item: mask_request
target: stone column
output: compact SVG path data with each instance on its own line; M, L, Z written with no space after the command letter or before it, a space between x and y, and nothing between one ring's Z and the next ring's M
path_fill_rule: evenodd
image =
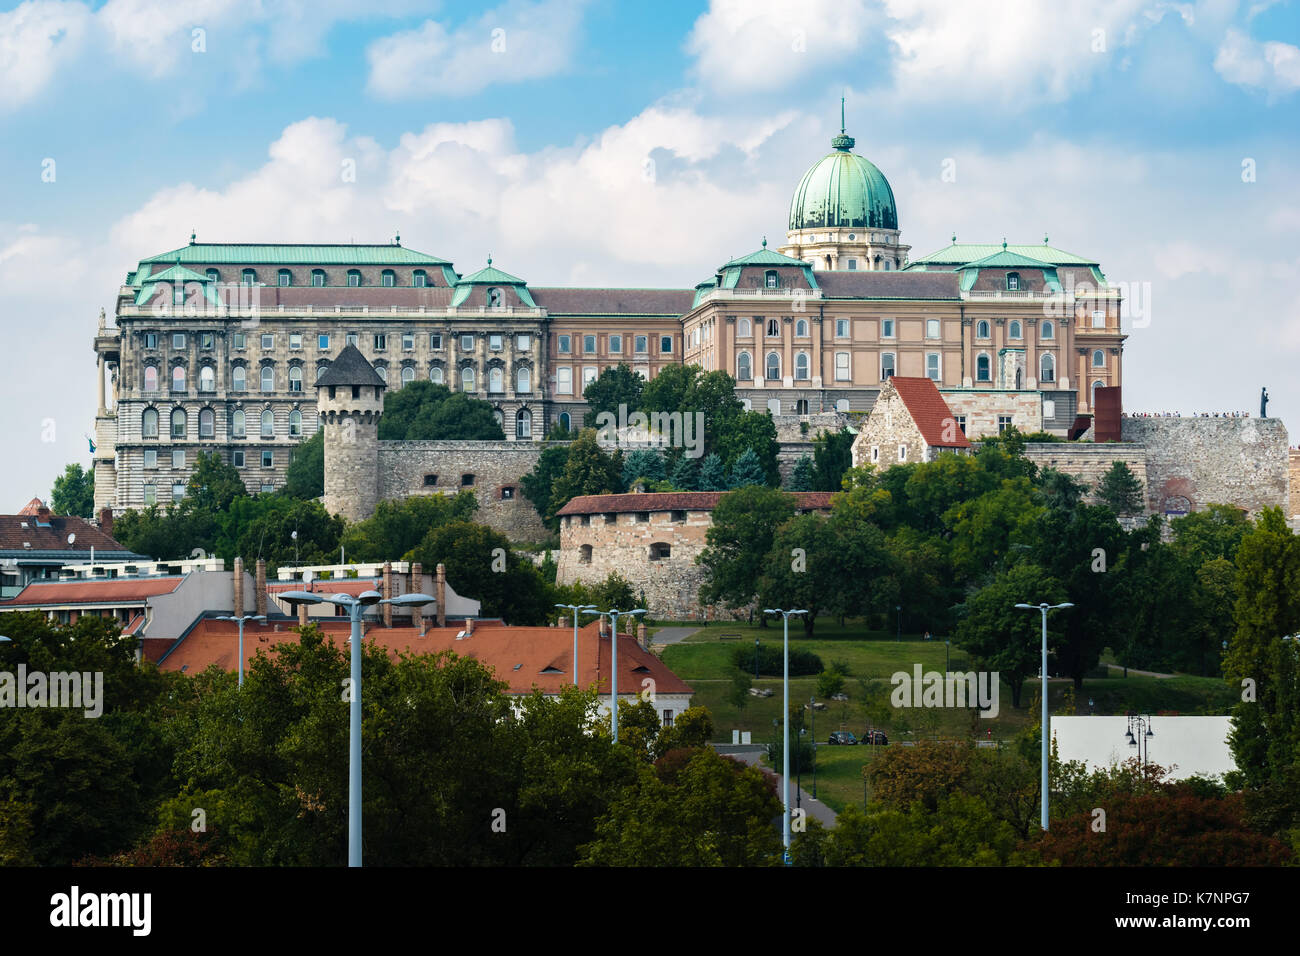
M264 559L259 558L256 563L255 580L255 614L264 616L267 612L267 596L266 563Z
M435 591L437 622L439 628L444 627L446 622L446 574L444 565L440 563L436 565L435 576Z
M385 600L391 599L393 595L392 568L390 560L384 562L382 576L382 593ZM383 621L386 628L392 628L392 604L383 604Z
M233 566L233 616L240 616L244 615L244 568L242 556L235 556Z

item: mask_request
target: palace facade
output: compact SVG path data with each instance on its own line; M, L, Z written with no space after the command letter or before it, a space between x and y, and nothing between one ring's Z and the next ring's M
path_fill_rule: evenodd
M348 344L357 347L389 390L420 379L439 382L492 403L508 440L538 442L552 426L581 427L584 388L605 369L624 362L649 380L667 365L687 363L730 372L746 406L784 416L869 411L885 382L893 375L931 378L971 437L1008 425L1065 434L1080 413L1090 413L1093 388L1122 384L1121 293L1107 283L1098 263L1049 245L952 244L914 261L901 241L893 191L879 168L853 152L854 140L842 132L799 182L791 201L785 245L725 262L692 289L534 287L492 264L464 276L446 259L391 244L251 244L198 242L142 259L119 288L112 324L102 313L95 341L99 374L94 505L119 511L182 498L198 453L213 450L242 473L250 492L280 487L295 447L319 429L315 384Z

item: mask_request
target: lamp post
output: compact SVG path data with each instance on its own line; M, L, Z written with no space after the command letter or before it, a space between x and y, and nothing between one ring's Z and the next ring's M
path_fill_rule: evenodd
M1130 746L1138 748L1138 752L1144 777L1147 760L1149 753L1149 739L1154 736L1151 726L1151 719L1149 715L1140 715L1130 712L1127 716L1128 723L1126 735Z
M1039 610L1042 616L1041 645L1041 696L1042 700L1041 721L1041 828L1046 832L1049 828L1048 760L1049 754L1048 729L1047 618L1049 610L1073 608L1073 604L1068 602L1055 605L1044 603L1037 605L1018 603L1016 607L1022 609Z
M901 641L901 604L896 606L897 618L897 635L896 633L897 640Z
M573 613L574 636L573 641L573 681L575 688L577 685L578 655L578 615L584 611L593 612L598 608L594 605L576 605L556 604L555 608L570 609Z
M238 628L238 687L243 688L245 657L244 650L244 626L246 621L266 621L266 615L243 615L239 616L223 615L216 618L216 620L237 622Z
M646 609L637 609L626 611L620 611L616 609L611 609L600 614L609 616L611 621L611 643L612 647L611 662L611 722L613 741L618 743L618 720L617 657L618 617L623 616L635 616L645 614Z
M285 592L279 598L292 606L302 603L329 603L345 607L349 610L351 654L350 694L348 860L348 867L362 867L362 853L361 688L361 618L366 608L380 604L389 604L399 606L420 606L436 603L436 599L426 594L416 593L386 599L376 590L366 590L355 596L344 593L337 593L329 596L315 592L299 591Z
M760 644L760 639L756 638L755 641L754 675L756 681L759 676L759 662L758 660Z
M815 696L810 699L809 705L811 720L811 737L810 742L813 759L812 763L813 783L813 798L817 799L816 772L816 760L815 753L817 744L817 740L815 732Z
M783 831L784 861L786 865L793 865L789 849L790 845L790 814L788 774L789 770L789 750L790 746L789 731L789 621L790 615L802 615L808 612L804 609L765 609L764 614L780 614L783 618L783 708L784 718L782 787L783 791Z

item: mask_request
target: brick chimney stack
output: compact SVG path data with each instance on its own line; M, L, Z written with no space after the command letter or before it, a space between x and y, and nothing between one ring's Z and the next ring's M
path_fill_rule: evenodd
M465 622L464 632L467 637L472 636L474 629L474 618L467 618Z
M104 534L111 536L113 529L113 512L111 507L103 507L99 513L99 526Z
M297 608L297 613L298 625L301 627L305 627L308 623L308 611L309 605L305 603L300 603Z
M255 614L260 615L267 615L267 597L266 564L265 559L259 558L256 563L255 580Z
M382 595L385 600L390 599L394 596L393 592L392 569L391 562L385 560L382 573ZM392 628L392 604L383 604L382 617L386 628Z
M244 612L244 570L242 556L235 556L233 566L233 616L242 616Z
M422 580L423 574L422 564L419 562L413 562L411 567L407 591L411 593L419 593L423 588L423 584Z
M446 617L446 574L444 565L440 562L436 565L435 582L435 590L437 623L439 628L445 627Z

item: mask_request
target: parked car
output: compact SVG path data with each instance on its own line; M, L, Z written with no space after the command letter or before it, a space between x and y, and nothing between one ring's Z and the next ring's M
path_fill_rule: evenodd
M875 730L870 730L864 733L861 743L872 745L888 745L889 741L886 735L883 731Z
M858 742L854 734L847 731L836 731L831 733L829 738L828 743L834 745L856 745Z

